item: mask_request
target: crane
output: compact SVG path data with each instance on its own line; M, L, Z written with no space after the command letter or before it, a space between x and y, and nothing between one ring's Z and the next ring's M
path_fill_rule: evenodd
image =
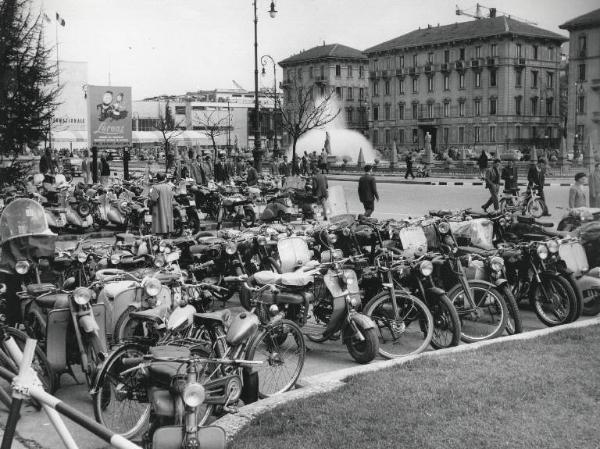
M497 10L497 8L490 8L483 5L477 2L474 13L467 10L461 9L456 4L456 15L461 15L471 17L477 19L481 19L485 17L482 10L487 10L488 14L487 17L492 18L496 17L498 13L507 17L532 25L537 25L537 23L519 17L508 13L503 11Z

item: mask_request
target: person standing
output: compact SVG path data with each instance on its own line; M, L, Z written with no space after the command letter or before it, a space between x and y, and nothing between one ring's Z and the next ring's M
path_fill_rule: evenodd
M500 159L495 159L492 167L487 170L485 178L486 187L490 192L490 197L486 203L482 207L486 213L488 207L493 204L495 211L499 210L498 194L499 190L501 177L500 174Z
M600 163L595 163L595 170L591 174L589 178L589 187L590 207L595 208L600 208Z
M582 207L587 207L587 199L584 190L584 186L587 181L587 176L584 172L580 172L575 175L575 184L570 187L568 205L569 209L577 208Z
M283 161L280 163L279 168L279 174L282 176L287 177L291 175L291 167L288 161L288 160L287 156L283 156Z
M308 155L306 151L305 151L302 157L301 162L301 171L302 175L307 175L308 173Z
M41 157L39 163L39 170L41 174L54 174L56 171L56 167L54 159L52 157L52 152L51 148L46 148L43 155Z
M360 202L362 203L365 210L364 216L370 217L374 210L374 202L375 200L379 201L379 197L375 178L371 174L372 170L372 166L367 164L364 168L365 174L359 179L358 186L358 193Z
M174 194L171 185L165 182L166 175L161 172L156 175L157 184L153 185L149 193L149 198L152 203L152 234L169 234L174 230L173 215Z
M204 179L204 185L207 185L209 181L213 180L213 167L211 163L210 155L206 154L205 153L202 160L200 163L200 167L203 173Z
M405 159L406 163L406 170L405 179L408 179L409 174L413 178L411 179L415 179L415 176L413 172L413 156L411 151L408 151L408 152Z
M518 192L518 171L512 159L508 159L507 166L502 169L501 178L504 182L504 190L509 192L514 195Z
M229 181L229 177L226 165L224 160L225 156L222 152L214 165L214 178L216 182L220 182L225 183Z
M539 197L542 201L544 211L543 216L550 216L545 199L544 188L545 181L546 163L545 159L541 158L538 161L537 165L531 166L528 172L528 188L537 188Z
M107 153L104 151L101 156L100 167L100 175L101 183L106 187L109 183L110 171L110 167L107 158Z
M98 181L98 149L96 146L92 146L92 161L91 165L92 177L92 181L95 185Z
M246 182L249 187L252 186L256 186L258 183L258 173L254 166L253 167L252 163L248 163L246 175Z
M326 176L323 174L318 172L318 168L313 171L313 178L312 182L313 190L313 195L321 205L323 210L323 214L324 220L328 219L327 209L328 207L327 201L328 197L328 182Z
M478 159L478 165L480 172L480 177L484 177L485 176L487 172L486 171L488 167L488 158L486 153L485 150L482 150L481 154Z
M129 147L124 147L123 152L123 159L124 177L125 181L130 179L129 170L129 162L131 158L130 154L130 150Z
M86 148L83 152L83 157L81 167L82 175L84 184L90 184L92 181L92 172L91 161L89 157L89 153L87 149Z

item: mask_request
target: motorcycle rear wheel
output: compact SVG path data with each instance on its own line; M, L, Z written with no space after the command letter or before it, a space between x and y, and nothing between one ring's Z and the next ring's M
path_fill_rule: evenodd
M590 289L587 296L584 296L584 303L582 313L582 315L587 316L597 316L600 312L600 289Z
M542 200L537 198L531 200L527 203L526 210L527 214L537 219L538 218L542 217L545 210L545 206Z

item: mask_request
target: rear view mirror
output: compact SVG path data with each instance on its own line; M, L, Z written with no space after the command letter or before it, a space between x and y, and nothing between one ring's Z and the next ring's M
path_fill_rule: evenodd
M70 290L74 288L76 284L76 282L75 277L69 277L64 281L63 286L62 288L65 290Z
M206 427L202 427L198 430L197 434L197 438L200 443L202 449L225 449L226 445L226 436L225 431L221 427L215 426L208 426Z

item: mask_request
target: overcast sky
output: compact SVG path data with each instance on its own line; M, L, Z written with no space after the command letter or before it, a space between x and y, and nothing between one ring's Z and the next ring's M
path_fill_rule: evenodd
M253 90L253 0L35 0L53 20L47 27L47 43L54 45L56 11L64 18L66 26L58 29L60 59L88 62L90 84L107 84L110 70L112 85L131 85L135 99L162 94L175 94L198 89L231 88L233 79L246 89ZM323 43L339 43L363 49L427 25L445 24L473 19L455 16L455 0L276 0L277 18L270 19L268 12L271 0L257 0L259 13L259 55L269 54L277 61L300 51ZM487 5L517 17L537 22L538 26L566 35L557 25L597 8L597 0L501 0ZM268 67L267 77L261 77L260 83L272 87L272 68ZM460 8L474 10L475 0L459 1Z

